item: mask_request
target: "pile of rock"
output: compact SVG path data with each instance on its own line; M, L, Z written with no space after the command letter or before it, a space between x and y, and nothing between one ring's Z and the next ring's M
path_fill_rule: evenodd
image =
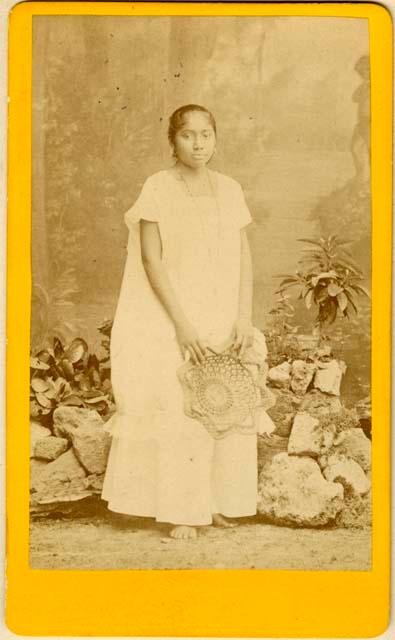
M97 411L69 406L63 406L56 409L53 415L54 422L53 432L34 421L30 424L30 477L31 511L39 513L48 510L48 506L77 501L90 496L100 494L110 446L110 436L103 428L103 421Z
M268 412L277 429L270 438L260 436L258 458L259 480L259 513L271 522L284 525L313 527L334 524L345 526L362 526L370 524L371 506L371 443L366 434L370 435L370 400L366 399L359 403L354 410L344 409L340 397L340 385L345 366L325 351L312 361L297 360L291 363L286 362L269 370L267 381L276 397L276 403ZM110 437L103 427L104 421L96 411L69 406L63 406L56 409L53 415L54 423L52 431L35 422L31 422L31 463L30 484L32 513L47 513L77 503L83 499L100 496L110 445Z
M365 412L360 418L361 411L345 409L340 401L340 388L342 376L346 369L345 364L332 358L330 351L324 350L309 362L298 360L291 363L286 362L268 371L268 382L276 396L276 405L268 411L277 428L271 439L259 438L259 512L271 522L293 526L323 526L331 524L346 526L361 526L370 524L371 506L371 443L360 421L370 418L366 400L363 404Z

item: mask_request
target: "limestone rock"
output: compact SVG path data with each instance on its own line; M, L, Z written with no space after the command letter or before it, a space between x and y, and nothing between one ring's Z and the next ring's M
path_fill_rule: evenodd
M65 437L71 440L73 433L82 426L103 427L103 421L100 415L94 410L70 406L60 406L53 412L54 434L60 437Z
M272 391L276 397L276 401L275 405L267 410L267 412L276 426L275 434L284 437L288 437L291 431L293 419L297 411L301 401L292 391L285 389L276 389Z
M310 458L302 458L290 456L285 453L281 453L274 456L270 464L264 466L260 474L259 483L258 512L275 523L297 526L321 526L333 521L342 508L343 488L339 483L328 482L322 475L318 464Z
M273 434L270 438L258 437L258 474L264 466L271 462L272 458L279 453L287 451L288 442L288 438Z
M35 486L38 481L41 474L48 464L48 462L44 460L38 460L34 458L30 458L30 491L33 492L35 491Z
M34 451L36 443L39 440L46 437L51 436L51 431L40 424L32 420L30 423L30 457L34 457Z
M370 477L371 467L371 441L365 435L361 428L349 428L342 431L336 436L332 447L326 454L320 457L318 461L322 469L328 467L328 460L330 456L344 457L358 463L368 477Z
M311 416L305 412L298 412L294 419L291 433L288 444L288 453L293 455L317 457L329 451L333 444L336 434L336 426L330 424L324 427L321 426L319 420Z
M71 440L75 454L80 462L89 474L100 474L105 472L111 440L110 436L103 428L104 423L100 416L96 411L74 407L63 406L55 410L54 415L54 430L56 435L63 436Z
M332 360L328 362L319 362L317 370L314 379L314 386L324 392L336 396L340 396L340 386L342 377L346 370L346 364L342 361Z
M34 500L35 494L32 494L30 504L30 515L32 519L47 517L52 514L61 515L66 515L75 518L92 516L93 519L102 514L105 515L109 514L107 508L98 495L94 495L82 496L77 500L39 504Z
M283 362L282 364L276 366L269 369L267 376L267 380L270 385L275 387L284 388L289 388L290 384L290 380L291 364L287 362Z
M360 465L365 472L369 472L371 469L371 442L365 435L362 429L358 428L350 429L344 432L344 438L337 448L338 452L345 455L349 459L353 460Z
M356 528L364 529L372 526L372 501L371 490L364 495L361 495L348 493L345 495L342 510L338 515L336 519L336 524L338 527L351 528L355 529Z
M77 457L88 473L99 474L104 473L106 468L109 452L111 440L109 434L101 428L94 428L88 426L79 428L73 435L72 439L74 450Z
M84 481L85 486L87 490L89 490L93 493L101 494L103 486L105 473L99 475L97 474L92 474L86 477Z
M313 389L307 393L302 400L300 407L300 411L304 411L315 417L337 412L342 409L340 398L326 394L317 389Z
M304 360L295 360L292 364L290 373L291 379L291 388L295 394L300 396L305 394L313 378L314 374L316 370L316 365L312 363L305 362Z
M371 439L371 400L369 395L359 402L358 402L355 408L358 416L360 426L368 438Z
M342 484L345 490L353 494L362 495L366 494L370 489L370 483L363 470L354 460L348 459L344 456L334 455L329 457L327 465L323 472L324 477L331 482L337 482Z
M78 500L92 493L86 489L84 482L86 474L71 448L55 460L47 464L38 475L32 484L32 491L35 492L34 499L36 503L41 504L56 502Z
M54 460L64 453L68 448L69 444L67 439L54 436L52 435L41 439L37 441L34 450L34 457L43 459L48 460Z
M359 420L364 419L371 419L371 399L369 395L361 400L356 404L356 409L358 417Z

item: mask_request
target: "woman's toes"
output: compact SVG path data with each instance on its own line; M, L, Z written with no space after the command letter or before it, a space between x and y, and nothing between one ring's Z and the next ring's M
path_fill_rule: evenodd
M170 532L170 537L177 539L193 539L197 537L197 532L196 528L189 526L181 525L173 528Z
M217 513L212 515L212 517L213 525L219 527L230 528L238 526L239 525L235 522L231 521L224 517L222 514Z

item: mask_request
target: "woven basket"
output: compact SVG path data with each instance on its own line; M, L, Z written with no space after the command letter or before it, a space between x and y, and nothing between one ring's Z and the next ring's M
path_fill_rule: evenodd
M231 354L229 348L221 353L215 353L207 357L203 363L195 365L190 362L183 365L177 372L184 393L184 412L190 417L200 421L214 438L221 438L235 431L247 434L256 433L255 416L256 409L263 407L267 401L265 387L257 384L249 368L238 358Z

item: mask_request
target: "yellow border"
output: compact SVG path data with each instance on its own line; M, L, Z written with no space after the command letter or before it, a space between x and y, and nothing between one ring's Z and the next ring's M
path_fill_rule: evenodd
M389 12L378 4L243 4L100 3L36 2L16 5L10 14L8 227L7 324L7 593L6 620L12 632L27 635L72 635L288 637L370 637L382 633L388 624L389 600L390 411L391 225L392 78L392 24ZM28 563L29 423L29 378L31 167L31 89L32 15L170 15L331 16L368 18L370 34L372 93L372 208L373 230L372 337L373 478L373 569L369 572L228 570L160 571L85 571L31 570Z

